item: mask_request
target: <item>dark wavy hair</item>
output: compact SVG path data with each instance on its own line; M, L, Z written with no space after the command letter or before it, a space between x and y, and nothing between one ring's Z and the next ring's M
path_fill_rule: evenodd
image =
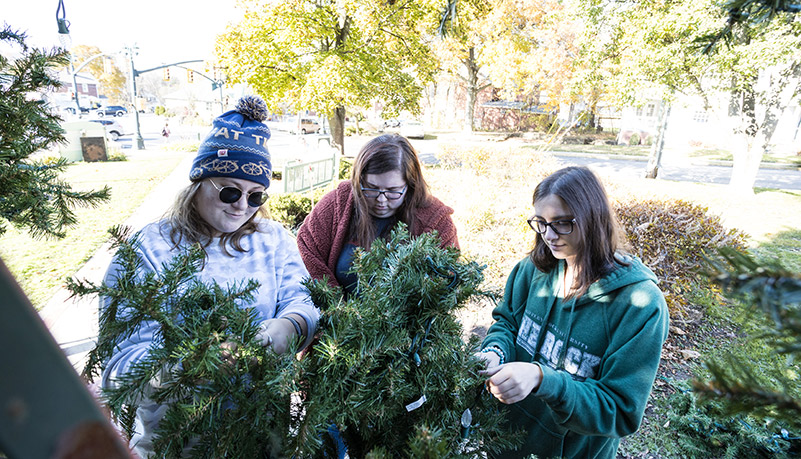
M403 202L395 214L398 220L408 225L410 232L414 232L414 214L418 208L427 206L431 195L422 173L422 168L416 151L405 137L395 134L385 134L374 138L364 145L357 156L353 165L351 180L354 199L354 216L350 225L351 238L360 246L367 248L376 237L374 225L368 211L367 199L361 191L361 185L367 174L379 174L400 170L408 187L403 197Z
M616 255L617 251L626 248L623 233L602 184L596 175L586 167L567 167L554 172L536 186L533 196L533 203L536 207L538 200L553 195L558 196L567 206L576 222L574 231L579 232L576 262L576 280L578 284L570 296L581 296L591 284L610 272L614 269L615 263L624 264ZM541 234L537 234L534 248L529 255L531 260L540 271L549 272L558 266L558 262L545 242Z

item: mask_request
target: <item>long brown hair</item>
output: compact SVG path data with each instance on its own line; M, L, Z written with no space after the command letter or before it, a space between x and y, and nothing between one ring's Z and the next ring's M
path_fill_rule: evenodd
M559 196L568 208L576 221L574 230L579 232L576 262L576 286L569 296L581 296L591 284L613 270L616 263L625 264L620 259L615 257L616 252L626 246L621 229L603 186L597 176L586 167L567 167L553 173L536 186L533 196L533 203L536 207L538 200L552 195ZM534 248L528 256L540 271L549 272L558 266L558 262L545 242L541 234L537 234Z
M417 209L428 205L430 193L422 173L422 168L416 151L405 137L394 134L384 134L372 139L362 147L354 162L351 179L354 202L354 216L350 225L351 238L359 245L368 248L373 240L377 237L372 219L368 212L367 199L361 191L362 182L367 174L380 174L393 171L401 171L407 186L402 202L395 215L400 221L408 225L410 232L414 231L414 216Z
M184 241L189 244L198 243L204 248L209 246L213 240L215 231L200 215L196 208L196 196L203 182L202 180L190 184L179 193L171 209L166 213L166 219L170 222L169 238L175 248ZM245 252L241 244L242 237L256 232L258 228L257 216L267 217L264 205L239 228L235 231L222 234L219 243L224 253L230 255L228 251L228 245L240 252Z

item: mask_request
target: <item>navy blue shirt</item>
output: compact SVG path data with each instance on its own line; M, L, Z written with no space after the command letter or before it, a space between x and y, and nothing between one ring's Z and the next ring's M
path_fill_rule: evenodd
M336 280L343 287L346 297L354 291L357 285L358 277L355 273L350 272L354 253L357 245L352 242L347 242L343 248L337 261L335 273ZM383 237L394 225L397 220L394 215L389 217L381 218L373 217L372 220L375 225L378 238Z

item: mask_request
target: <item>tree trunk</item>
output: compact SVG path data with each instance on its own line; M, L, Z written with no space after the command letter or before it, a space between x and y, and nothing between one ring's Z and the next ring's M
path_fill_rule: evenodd
M468 52L468 57L464 62L467 71L466 84L467 97L465 110L464 131L471 134L474 130L474 111L478 93L480 89L478 83L478 75L479 67L475 59L475 51L472 46Z
M341 155L345 154L344 145L344 135L345 113L345 108L340 106L340 107L335 108L333 113L329 118L329 123L332 139L332 147L339 149Z
M755 86L758 82L756 77L751 78L743 91L743 104L741 112L742 123L736 134L740 140L738 146L734 149L732 173L729 184L732 189L740 193L753 193L753 188L762 158L770 143L777 127L779 116L788 105L801 85L801 64L795 63L782 70L769 76L770 80L766 94L759 100ZM757 102L764 111L761 122L757 119Z
M658 171L661 166L661 160L664 148L665 138L665 134L667 129L667 125L670 114L671 106L663 100L662 105L663 105L661 117L656 140L653 146L646 169L645 178L655 179L658 175Z

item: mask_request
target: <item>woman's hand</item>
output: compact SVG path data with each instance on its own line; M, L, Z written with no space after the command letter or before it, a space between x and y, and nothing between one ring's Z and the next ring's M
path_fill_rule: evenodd
M521 401L538 388L542 380L542 372L539 365L530 363L520 362L512 362L491 367L481 373L490 377L486 382L487 389L501 402L507 404L512 404Z
M485 362L485 368L489 369L498 366L500 363L500 356L494 352L479 352L474 355Z
M263 322L257 337L261 339L263 346L271 346L274 352L278 354L283 354L287 350L290 339L293 339L298 336L295 327L291 321L281 318L269 319Z

